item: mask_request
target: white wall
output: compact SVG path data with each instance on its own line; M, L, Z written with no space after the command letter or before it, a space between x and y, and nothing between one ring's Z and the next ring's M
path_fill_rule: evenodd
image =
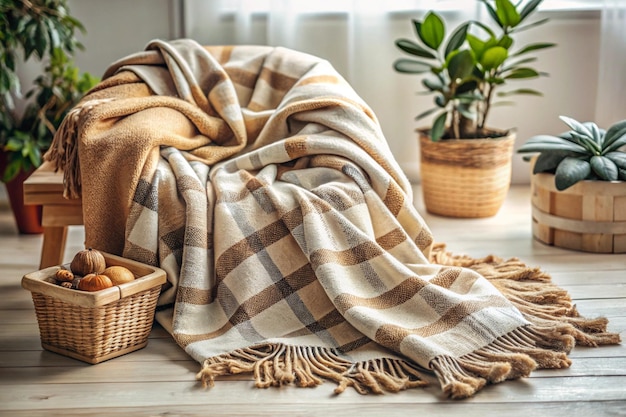
M418 96L420 88L417 78L396 73L392 70L392 62L401 55L392 43L397 37L413 37L409 14L392 15L385 27L372 28L353 51L346 51L346 46L335 40L345 36L345 23L338 16L326 16L323 21L312 21L303 36L309 40L307 51L328 59L349 79L355 89L376 112L395 156L412 180L418 180L418 153L414 116L431 105L432 96ZM529 136L540 133L558 133L566 128L557 118L561 113L584 121L593 119L595 105L600 26L599 12L548 14L551 20L548 24L528 32L534 37L528 41L554 41L560 46L541 53L535 67L549 73L550 77L537 80L523 86L533 87L544 92L544 98L519 97L515 106L503 107L494 110L490 125L502 128L513 127L517 129L519 147ZM87 50L77 56L77 62L80 68L101 76L109 63L130 53L142 50L149 41L156 38L169 39L176 37L179 29L172 0L70 0L71 12L85 24L88 34L82 38ZM233 22L217 20L196 8L187 10L186 34L202 43L236 43L236 35L227 27ZM519 154L514 156L513 183L526 183L529 179L528 167ZM347 62L348 52L369 57L368 65L350 68ZM261 18L252 29L261 43L265 40L264 23ZM200 4L207 0L196 0L188 4Z
M170 19L172 0L166 0L69 0L71 14L78 18L84 24L87 33L78 37L85 46L85 51L78 54L76 61L81 69L100 77L110 63L129 54L143 50L147 43L153 39L173 39L172 26Z

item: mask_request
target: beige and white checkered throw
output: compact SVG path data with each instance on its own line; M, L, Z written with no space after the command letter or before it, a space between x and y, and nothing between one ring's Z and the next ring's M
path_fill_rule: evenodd
M550 277L515 260L481 259L453 256L434 244L432 234L412 205L411 189L389 149L374 113L327 61L288 49L256 46L203 47L190 40L152 41L145 50L112 64L101 81L66 118L47 157L65 172L67 197L82 195L87 245L165 268L169 280L161 295L157 318L186 352L202 364L197 378L209 386L221 375L252 372L258 387L291 384L313 387L325 379L336 381L338 393L350 386L363 393L393 391L424 385L423 372L435 374L446 394L456 399L471 396L486 384L526 376L537 367L561 368L570 365L566 353L576 342L590 345L619 342L619 336L606 332L606 319L587 320L578 316L567 294L550 283Z

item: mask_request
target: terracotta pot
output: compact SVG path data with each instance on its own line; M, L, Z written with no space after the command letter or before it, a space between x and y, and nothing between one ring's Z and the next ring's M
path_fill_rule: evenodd
M23 183L34 170L29 172L20 172L17 177L10 181L5 183L9 200L18 230L20 234L38 234L43 233L42 220L42 206L24 205L24 198ZM0 154L0 173L3 173L6 165L6 159L5 154Z

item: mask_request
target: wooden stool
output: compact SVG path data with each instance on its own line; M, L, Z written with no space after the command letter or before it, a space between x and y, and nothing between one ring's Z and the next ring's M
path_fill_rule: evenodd
M28 205L42 205L43 244L40 261L40 269L62 264L64 255L68 226L73 225L83 225L82 204L82 199L64 199L63 194L63 172L55 172L53 167L49 162L45 162L24 182L24 203Z

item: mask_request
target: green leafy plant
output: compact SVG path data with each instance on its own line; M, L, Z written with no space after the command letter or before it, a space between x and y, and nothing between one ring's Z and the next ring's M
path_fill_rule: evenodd
M42 155L49 147L56 130L67 113L89 89L99 81L88 73L80 74L72 59L73 53L83 47L74 35L76 31L84 31L83 25L68 13L67 0L0 0L0 99L0 146L8 160L5 171L0 173L2 181L9 181L21 171L27 171L42 164ZM34 80L32 87L24 94L18 75L18 64L33 58L46 63L43 73Z
M583 180L598 180L609 181L626 180L626 153L622 149L626 144L626 119L610 126L608 130L601 129L593 122L582 123L566 116L560 116L561 120L571 129L557 136L547 135L538 135L531 138L517 151L521 153L539 153L533 168L533 174L546 172L555 174L555 185L558 190L564 190ZM532 159L527 156L526 160Z
M444 20L436 11L429 11L423 20L413 19L412 23L418 42L403 38L395 41L396 46L413 58L399 58L392 65L397 72L409 74L425 74L422 83L428 93L434 94L434 107L416 116L416 121L439 112L434 118L430 134L433 142L443 138L482 138L502 135L488 129L487 122L490 111L495 104L512 104L506 101L494 102L495 97L507 97L518 94L542 95L539 91L523 88L501 92L495 91L510 81L535 78L545 74L527 66L538 59L528 53L555 46L554 43L543 42L530 44L515 49L514 34L545 23L548 19L527 23L527 19L534 13L543 0L532 0L522 5L522 1L514 4L509 0L478 0L484 5L496 30L481 22L473 20L462 23L448 35Z

